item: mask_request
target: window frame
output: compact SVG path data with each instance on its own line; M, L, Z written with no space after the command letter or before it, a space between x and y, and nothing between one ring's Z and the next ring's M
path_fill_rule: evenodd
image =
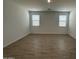
M61 27L66 27L67 25L67 15L59 15L59 22L58 26ZM64 23L66 25L61 25L61 23ZM65 17L64 19L62 18Z
M35 27L39 27L40 26L40 15L38 14L34 14L31 16L32 20L31 18L32 22L32 26ZM37 20L33 20L33 16L36 16L34 15L38 16L39 19ZM34 25L33 23L34 21L38 21L39 23L38 25Z

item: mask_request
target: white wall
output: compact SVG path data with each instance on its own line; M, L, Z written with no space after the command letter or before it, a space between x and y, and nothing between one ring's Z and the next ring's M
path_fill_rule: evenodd
M65 27L59 27L59 15L67 15L68 17L69 13L61 12L55 12L49 11L51 12L45 11L46 12L41 12L37 11L39 12L30 12L30 15L34 15L35 14L40 15L40 26L39 27L35 27L31 26L31 31L32 33L41 34L67 34L68 32L68 18L67 21L67 26Z
M3 43L4 48L5 47L10 44L23 37L29 33L29 24L28 13L25 8L20 5L15 3L15 2L8 0L4 0L4 16L3 14L4 20L3 19L4 25L3 23L4 27L4 36L3 39L4 37Z
M74 38L76 38L76 10L75 9L77 8L73 8L73 9L70 13L69 26L69 35L73 37Z

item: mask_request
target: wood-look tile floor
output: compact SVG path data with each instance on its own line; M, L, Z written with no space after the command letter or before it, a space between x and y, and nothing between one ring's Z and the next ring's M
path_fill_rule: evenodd
M4 57L14 57L16 59L76 59L76 40L67 35L47 35L35 34L31 34L18 41L12 44L7 47L4 48L4 55L3 53Z

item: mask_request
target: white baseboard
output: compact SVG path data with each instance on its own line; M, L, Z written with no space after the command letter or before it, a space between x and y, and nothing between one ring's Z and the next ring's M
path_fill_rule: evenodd
M4 48L13 43L17 41L30 34L31 33L27 33L27 34L22 35L24 36L19 37L16 39L10 42L5 45L3 45L3 49Z
M74 39L77 39L75 37L70 34L67 34Z
M66 33L30 33L33 34L68 34Z

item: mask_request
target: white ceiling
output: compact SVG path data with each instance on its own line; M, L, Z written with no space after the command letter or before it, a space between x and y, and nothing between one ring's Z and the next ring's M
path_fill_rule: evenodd
M15 2L24 6L29 10L35 11L46 10L47 10L49 6L52 10L57 11L70 11L74 8L77 8L75 7L76 1L77 0L55 0L55 2L51 4L51 7L48 5L47 0L12 0ZM54 0L52 0L52 1L53 1Z

